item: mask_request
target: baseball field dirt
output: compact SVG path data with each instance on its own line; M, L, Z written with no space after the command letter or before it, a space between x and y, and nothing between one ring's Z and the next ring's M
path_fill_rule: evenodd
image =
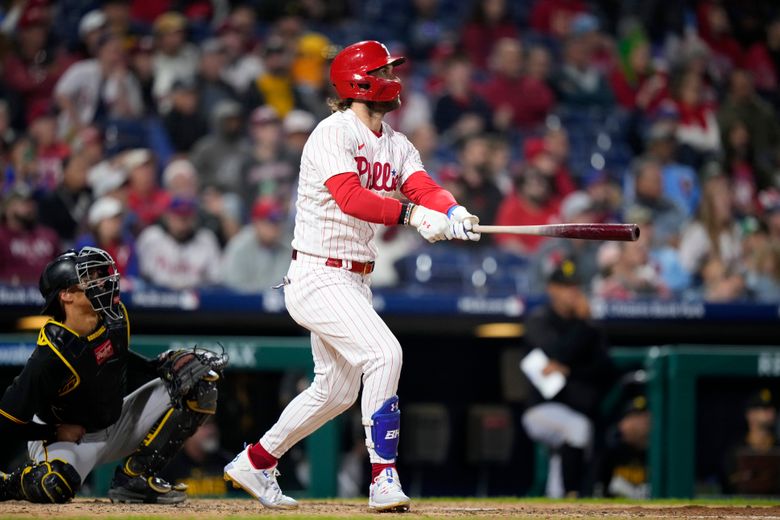
M491 518L550 519L556 518L601 519L630 519L639 518L643 520L676 518L693 519L780 519L780 502L757 501L753 503L720 501L709 503L698 501L686 504L677 502L640 502L620 503L605 501L542 501L505 498L501 499L429 499L415 500L411 511L400 516L405 519L422 518L454 518L467 517L471 519ZM50 517L59 520L75 518L130 519L149 520L227 518L311 518L319 520L326 518L389 518L397 515L369 513L364 500L303 500L299 511L281 512L265 510L252 500L246 499L223 500L192 499L183 504L172 506L111 504L107 499L77 499L71 503L62 505L42 505L19 502L0 503L0 518L37 518Z

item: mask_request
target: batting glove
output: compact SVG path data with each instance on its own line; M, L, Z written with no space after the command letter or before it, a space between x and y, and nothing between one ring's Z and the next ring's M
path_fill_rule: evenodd
M454 237L449 218L445 214L417 205L415 205L409 220L409 224L415 227L423 238L432 243L441 240L450 240Z
M468 211L465 207L459 205L451 208L448 212L450 222L454 238L464 240L479 241L481 237L481 233L473 231L474 225L479 224L479 218Z

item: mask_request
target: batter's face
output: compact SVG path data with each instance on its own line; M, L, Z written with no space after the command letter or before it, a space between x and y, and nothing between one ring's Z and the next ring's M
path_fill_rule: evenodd
M375 101L366 103L373 112L387 113L400 108L401 104L400 95L393 100L389 101ZM400 81L399 77L395 74L393 65L387 65L376 70L369 72L369 74L378 78L394 81Z

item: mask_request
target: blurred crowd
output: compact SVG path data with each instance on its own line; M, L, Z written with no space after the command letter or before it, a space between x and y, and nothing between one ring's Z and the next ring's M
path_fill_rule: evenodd
M479 244L451 244L453 257L499 250L527 263L528 273L548 272L565 257L576 261L592 295L613 299L698 297L710 302L780 300L780 10L772 2L703 0L671 4L660 0L402 0L336 1L121 0L8 0L0 3L0 179L0 283L35 284L42 267L63 248L96 244L114 255L127 288L146 284L178 290L217 285L244 292L261 292L281 279L288 265L298 166L303 145L318 121L328 115L328 62L342 46L361 39L380 39L411 60L397 71L404 81L403 108L388 115L389 124L410 136L430 174L485 223L512 225L570 222L633 222L641 225L642 237L636 243L599 243L524 236L484 236ZM404 285L392 262L430 247L407 230L382 230L375 285Z

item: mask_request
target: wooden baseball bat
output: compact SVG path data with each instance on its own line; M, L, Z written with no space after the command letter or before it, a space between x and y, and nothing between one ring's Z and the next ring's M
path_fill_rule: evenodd
M612 224L585 223L581 224L561 224L539 225L509 226L483 225L475 224L474 231L482 233L501 233L527 235L534 235L574 239L622 241L635 241L639 238L640 230L637 224Z

